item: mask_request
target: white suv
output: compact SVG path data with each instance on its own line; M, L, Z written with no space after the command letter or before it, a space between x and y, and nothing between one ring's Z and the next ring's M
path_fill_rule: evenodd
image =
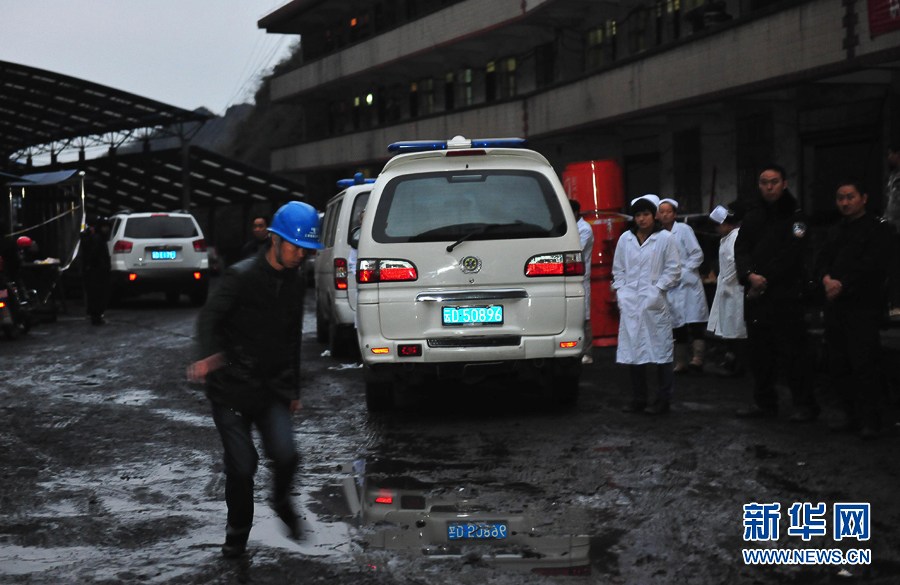
M169 303L176 303L181 293L187 294L193 304L198 305L205 303L209 281L209 266L207 245L200 227L193 216L184 212L153 213L120 213L111 217L112 225L109 243L112 272L112 297L118 298L152 292L164 292Z
M474 381L493 375L540 383L536 387L562 404L572 404L577 396L583 340L583 263L576 220L554 169L541 154L522 148L522 139L468 140L458 136L450 141L419 141L392 144L389 150L400 153L387 163L374 184L362 225L358 257L358 340L365 368L367 406L374 411L391 407L397 394L434 376Z
M318 251L315 265L317 341L328 342L333 357L341 357L350 354L356 342L355 323L356 299L356 283L352 276L356 266L351 266L351 253L350 236L359 225L371 191L373 179L364 179L361 174L353 179L346 179L338 182L338 186L344 189L328 201L326 205L321 238L324 248Z

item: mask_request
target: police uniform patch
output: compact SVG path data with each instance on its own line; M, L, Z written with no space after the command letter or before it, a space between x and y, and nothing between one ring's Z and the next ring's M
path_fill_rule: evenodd
M795 222L792 227L792 232L795 238L802 238L806 235L807 228L806 224L802 222Z

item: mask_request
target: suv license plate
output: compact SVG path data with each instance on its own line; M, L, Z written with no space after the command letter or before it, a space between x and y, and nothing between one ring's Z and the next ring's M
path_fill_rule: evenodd
M506 523L502 522L450 522L448 525L448 539L452 541L457 540L489 540L506 539L508 534L508 528Z
M177 251L171 250L172 251L160 250L152 250L151 253L151 260L173 260L177 258Z
M491 305L489 306L455 307L442 307L442 323L446 326L471 325L497 325L503 323L503 305Z

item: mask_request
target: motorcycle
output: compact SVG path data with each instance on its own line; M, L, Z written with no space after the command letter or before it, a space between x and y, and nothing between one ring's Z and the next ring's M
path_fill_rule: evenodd
M28 297L34 298L28 291L23 291L14 283L6 279L3 273L3 261L0 257L0 327L7 338L14 339L30 330L32 324L31 305Z

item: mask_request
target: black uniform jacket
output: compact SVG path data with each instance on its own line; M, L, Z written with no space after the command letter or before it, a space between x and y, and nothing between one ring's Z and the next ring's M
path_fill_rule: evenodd
M756 205L747 210L735 243L735 260L739 281L749 287L748 277L751 272L766 277L768 285L762 298L771 301L782 299L799 299L808 276L804 263L808 229L806 219L792 194L787 189L775 203L767 203L760 197Z
M304 284L297 270L275 270L266 259L264 252L229 267L202 310L198 320L198 334L201 358L221 352L226 356L226 366L211 373L207 376L207 392L210 399L233 408L248 409L272 399L287 401L299 399L300 346Z
M842 283L842 291L835 301L838 305L851 304L863 308L871 308L874 312L884 309L888 264L892 249L892 230L886 221L867 212L859 218L850 221L842 219L828 230L825 241L816 262L816 276L819 283L826 274Z

